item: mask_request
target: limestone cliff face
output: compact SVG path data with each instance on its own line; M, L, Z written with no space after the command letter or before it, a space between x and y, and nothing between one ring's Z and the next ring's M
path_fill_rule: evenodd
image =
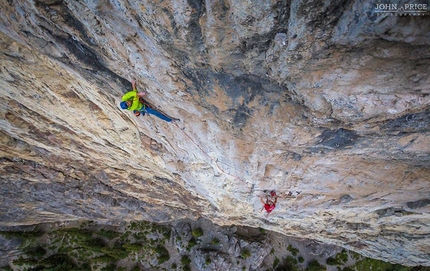
M342 246L367 256L409 265L430 265L430 16L394 16L375 12L375 1L220 1L39 0L1 1L1 51L0 98L1 126L0 226L23 225L54 221L89 219L113 223L122 220L168 221L183 217L204 217L222 225L232 224L253 226ZM148 91L148 99L168 113L182 120L176 126L152 116L136 117L119 109L121 95L132 88L129 80L136 78L138 89ZM298 198L281 198L274 212L268 218L261 211L260 197L266 189L276 189L279 194L300 191Z

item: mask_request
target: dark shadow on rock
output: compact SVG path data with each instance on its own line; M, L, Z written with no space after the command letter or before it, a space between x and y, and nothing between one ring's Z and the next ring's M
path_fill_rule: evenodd
M407 207L411 209L415 209L424 207L428 205L430 205L430 199L420 199L420 200L409 202L406 203Z
M411 114L407 114L397 118L388 121L383 125L381 127L382 130L390 132L402 132L406 133L419 132L426 132L430 131L430 109L422 112Z
M414 213L406 211L402 208L390 207L391 208L387 208L376 210L375 212L380 218L384 217L395 216L401 216L414 214Z
M354 146L356 141L360 136L354 131L341 128L336 130L324 130L318 138L320 142L314 147L310 148L311 152L319 152L323 150L327 150L344 149L349 148Z

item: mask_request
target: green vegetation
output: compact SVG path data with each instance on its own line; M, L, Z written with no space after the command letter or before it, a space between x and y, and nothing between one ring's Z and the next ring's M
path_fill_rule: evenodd
M396 265L386 262L374 259L366 258L364 258L360 260L354 265L350 267L354 270L362 270L383 271L403 271L412 270L408 267L398 265Z
M296 247L295 249L291 244L287 247L287 250L291 252L293 256L297 256L297 255L299 251Z
M245 259L249 258L251 256L251 252L247 249L246 248L242 250L241 255L242 258Z
M140 243L125 243L127 244L123 244L123 247L127 250L125 251L132 252L138 252L142 250L143 249L143 245Z
M197 242L195 238L191 238L191 239L188 243L187 247L187 251L190 251L191 248L197 245Z
M137 221L131 223L121 231L106 230L93 223L87 223L75 228L62 229L45 233L40 231L26 232L2 231L0 234L8 238L19 239L21 243L20 251L21 256L13 261L14 265L18 266L17 270L38 271L64 271L68 270L79 271L101 270L106 271L122 271L131 270L123 263L150 262L155 258L160 266L151 265L156 270L191 270L191 260L189 255L183 255L179 263L170 263L172 257L164 245L171 237L171 232L169 227L146 222ZM350 251L344 250L336 255L327 259L326 264L333 266L339 271L360 271L364 270L381 271L430 271L430 267L407 267L367 258ZM275 259L269 271L303 271L305 259L299 255L299 250L290 244L287 249L291 253L289 257L278 259L273 248L270 252ZM204 231L200 227L192 231L192 239L186 244L188 251L199 243ZM236 262L237 268L247 268L239 258L246 259L252 256L250 249L244 248ZM317 261L311 261L304 271L320 271L327 269ZM213 264L208 254L204 260L205 265ZM219 239L213 238L210 243L217 246L221 243ZM357 262L351 266L345 266L349 259ZM2 266L0 270L11 271L12 267ZM140 270L140 265L134 265L131 271ZM177 240L181 240L178 235Z
M286 271L284 270L293 271L300 271L299 267L297 265L297 261L294 257L290 256L287 256L279 266L274 269L276 271Z
M202 234L204 234L202 229L201 228L197 228L192 230L192 235L194 238L198 238L202 236L204 235Z
M430 271L430 267L417 267L410 267L402 266L397 264L393 264L379 260L362 257L361 255L354 252L348 252L344 249L343 251L334 256L327 259L327 265L338 266L338 270L345 271L359 271L363 270L382 271ZM348 261L348 255L357 262L354 265L341 268L340 266L345 265Z
M183 255L181 258L181 263L182 265L186 265L191 263L191 261L187 255Z
M409 267L387 263L382 261L366 258L361 257L359 261L355 265L347 267L342 268L338 267L338 271L360 271L364 270L381 271L430 271L430 267ZM303 263L305 258L299 256L297 260L295 257L289 256L281 262L279 258L275 257L271 270L276 271L283 271L287 270L292 271L299 271L303 270L298 266L298 262ZM305 271L325 271L326 267L318 262L317 260L312 260L314 261L309 262L307 267L306 267ZM337 261L344 264L348 261L348 252L344 250L336 255L332 260ZM243 257L243 253L241 256Z
M170 239L171 235L171 231L168 227L162 226L158 226L158 232L163 235L166 240Z
M1 232L2 235L8 238L17 238L21 240L22 244L20 248L21 253L21 257L13 261L13 264L20 266L24 270L38 270L55 271L72 270L77 271L100 270L108 271L113 270L118 271L123 270L127 270L125 266L120 266L120 261L129 257L132 259L138 258L142 260L157 258L159 265L169 260L170 256L164 244L170 237L170 230L168 227L147 222L136 221L129 224L124 232L102 229L98 230L93 223L84 223L79 227L63 229L45 233L39 231L29 232ZM1 270L12 270L8 267L2 267ZM139 266L135 266L133 270L140 270ZM148 239L147 235L152 237Z
M116 266L115 264L108 264L108 265L102 268L101 267L101 271L117 271Z
M215 238L213 240L212 238L211 244L214 245L219 245L220 243L219 239Z
M280 261L278 257L275 257L275 259L272 266L273 269L277 267L275 266L278 266Z
M349 253L352 257L354 260L358 260L363 257L359 254L355 252L351 251Z
M164 246L158 245L155 250L157 254L157 259L159 264L161 264L169 260L170 258L168 251Z
M189 265L191 262L190 258L186 255L183 255L181 258L181 264L184 266Z
M47 250L40 246L35 246L37 247L26 247L24 250L27 255L32 258L39 259L43 257L46 254Z
M107 230L101 229L98 233L99 235L108 239L113 239L119 237L120 235L119 233L111 230Z
M348 260L348 252L345 250L341 250L343 251L337 254L333 257L328 258L326 261L327 264L330 265L334 266L337 265L344 265Z
M266 234L266 230L262 228L259 228L260 234Z
M307 266L306 271L326 271L326 267L320 264L317 260L312 260L314 261L309 262L308 267ZM365 269L364 269L362 270L367 270Z
M25 240L32 239L40 237L44 234L42 231L36 230L35 231L27 232L8 231L0 231L0 235L2 235L8 238L17 238L21 240Z

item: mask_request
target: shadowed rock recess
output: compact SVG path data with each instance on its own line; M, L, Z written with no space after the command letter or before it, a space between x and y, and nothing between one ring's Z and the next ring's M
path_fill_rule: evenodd
M121 221L142 220L165 222L183 218L206 218L220 225L241 225L262 228L295 237L308 238L343 247L369 257L406 265L430 265L430 16L397 16L375 12L376 1L329 0L325 1L220 1L34 0L9 0L0 2L0 69L0 140L0 227L87 219L115 225ZM137 88L148 91L148 99L171 115L182 119L176 126L152 116L137 117L119 109L120 96L131 88L132 78L137 79ZM261 212L260 197L266 189L276 189L279 194L301 191L297 198L281 198L270 217Z

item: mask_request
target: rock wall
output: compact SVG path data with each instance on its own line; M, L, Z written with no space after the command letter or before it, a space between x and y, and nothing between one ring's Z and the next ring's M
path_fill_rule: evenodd
M376 1L240 1L185 0L168 1L84 0L7 0L0 4L1 43L0 106L1 117L0 222L2 226L26 225L46 222L90 219L113 224L123 220L147 220L161 222L186 217L192 218L203 217L221 225L246 225L341 246L370 257L408 265L430 265L430 166L430 16L397 16L376 12ZM153 116L136 117L119 109L120 96L131 88L130 79L137 79L137 88L148 92L148 99L168 113L182 120L178 123L167 123ZM261 210L260 196L268 189L274 189L283 196L290 192L297 197L282 197L269 218Z

